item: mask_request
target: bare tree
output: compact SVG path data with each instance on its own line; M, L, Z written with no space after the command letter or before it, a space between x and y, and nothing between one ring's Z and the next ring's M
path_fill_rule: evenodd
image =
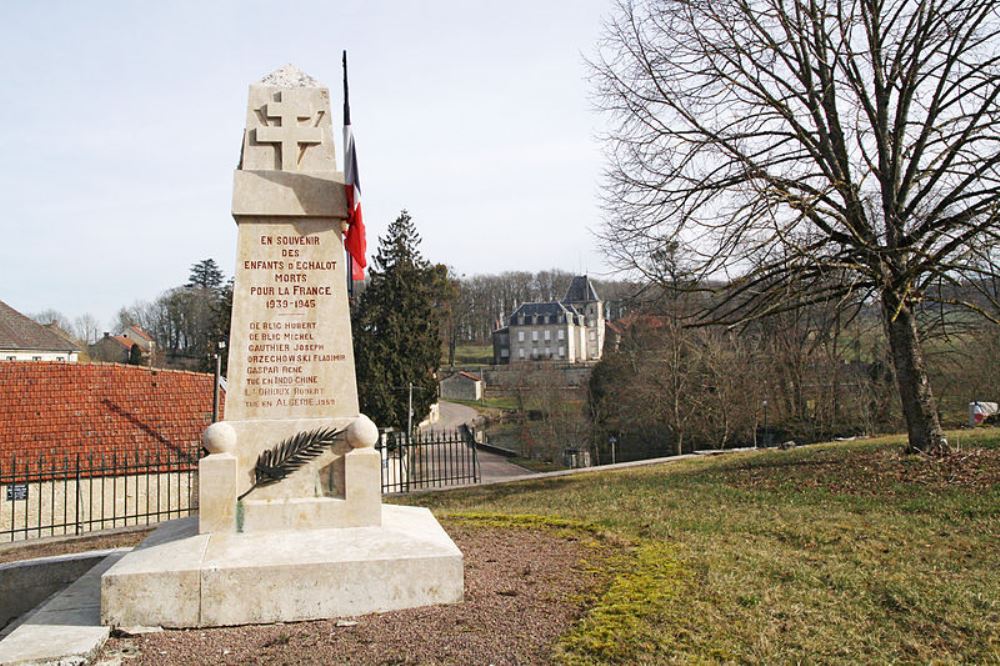
M101 334L100 322L89 312L75 318L73 324L73 333L78 339L87 344L92 344L96 342Z
M927 376L916 316L933 283L977 283L995 273L991 255L984 269L980 244L993 245L1000 227L1000 54L1000 6L991 0L621 0L592 65L600 103L614 121L609 135L608 224L603 232L609 255L618 265L655 278L657 255L666 243L680 243L703 281L711 278L726 285L725 295L702 314L703 321L746 322L810 302L877 299L888 340L912 451L943 453L949 450ZM997 320L995 313L968 299L948 299L950 307L963 306Z

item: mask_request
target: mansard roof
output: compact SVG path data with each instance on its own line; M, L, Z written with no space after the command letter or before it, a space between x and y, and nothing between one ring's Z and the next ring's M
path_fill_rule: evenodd
M574 313L561 303L554 301L549 302L543 302L525 303L520 305L511 316L510 321L513 322L517 316L556 315L568 315Z
M563 303L577 303L599 301L600 299L593 285L588 276L575 276L572 281L563 300Z

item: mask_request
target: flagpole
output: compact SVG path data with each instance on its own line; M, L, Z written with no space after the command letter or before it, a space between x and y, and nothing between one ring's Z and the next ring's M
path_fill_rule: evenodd
M347 67L347 54L346 49L342 51L343 83L343 122L344 126L348 126L350 121L349 104L349 98ZM347 258L347 286L349 299L353 301L354 291L353 268L353 259L345 244L344 252ZM346 141L343 147L344 155L344 168L346 174L347 164L347 148Z

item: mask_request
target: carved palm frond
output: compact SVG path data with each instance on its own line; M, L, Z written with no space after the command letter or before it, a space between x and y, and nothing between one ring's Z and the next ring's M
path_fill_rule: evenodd
M299 433L264 451L258 457L254 470L254 484L240 496L240 500L256 488L276 483L307 464L323 453L344 430L320 429Z

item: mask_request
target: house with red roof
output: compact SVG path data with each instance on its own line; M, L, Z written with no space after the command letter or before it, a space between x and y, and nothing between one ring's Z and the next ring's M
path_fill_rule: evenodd
M92 360L116 363L128 363L131 357L131 348L138 343L122 335L111 336L109 332L105 332L102 338L93 344L88 346L88 353Z
M121 337L132 342L133 344L138 345L143 355L146 356L152 353L156 346L154 338L147 332L137 325L131 325L121 333Z

